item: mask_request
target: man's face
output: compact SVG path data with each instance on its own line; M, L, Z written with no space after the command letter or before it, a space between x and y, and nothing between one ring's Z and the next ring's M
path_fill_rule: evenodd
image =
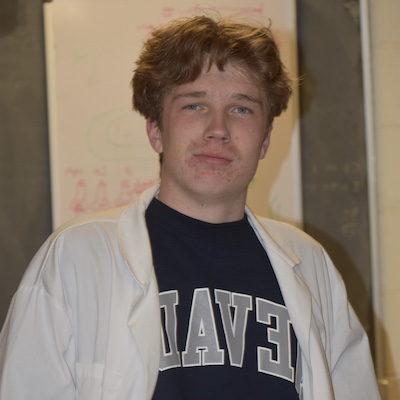
M268 123L268 101L265 93L255 82L249 70L235 67L229 63L222 72L214 65L209 72L205 71L193 82L177 86L165 95L163 102L162 130L156 122L147 121L147 128L150 141L156 152L163 153L163 161L161 169L161 187L160 192L181 199L197 199L205 203L212 201L245 201L248 186L255 173L259 160L265 156L269 143L271 129Z

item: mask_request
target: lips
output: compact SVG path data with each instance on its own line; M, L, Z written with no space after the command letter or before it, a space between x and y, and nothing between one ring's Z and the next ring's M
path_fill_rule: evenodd
M231 163L233 161L232 158L226 155L219 153L208 152L204 152L204 153L195 154L195 158L199 161L207 164L219 166L220 165L227 165Z

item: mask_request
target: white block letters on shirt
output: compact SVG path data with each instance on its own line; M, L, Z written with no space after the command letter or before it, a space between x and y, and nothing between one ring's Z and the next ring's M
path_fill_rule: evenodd
M287 311L285 307L267 300L256 298L256 310L257 321L270 326L267 328L268 342L276 345L277 351L277 355L276 359L273 358L271 349L259 346L257 349L258 359L258 371L272 375L294 382L294 368L291 367L291 356L290 323ZM273 318L276 322L276 328L271 328Z
M185 350L182 355L183 361L183 366L218 365L224 364L224 350L219 347L217 332L209 288L202 288L200 289L195 289L193 297Z
M218 307L229 358L229 365L236 367L242 367L245 351L254 351L248 347L253 344L245 342L249 316L255 307L256 312L254 317L257 323L265 325L265 346L257 346L257 366L259 372L280 377L289 381L294 382L294 371L291 360L291 325L286 307L261 298L254 298L250 295L215 289L214 294L215 303ZM162 341L160 371L173 368L214 365L222 365L226 362L224 349L220 347L211 295L209 288L196 288L193 293L190 312L189 321L177 321L177 307L179 307L179 291L173 290L160 293L160 306L164 316L161 335ZM177 337L178 323L187 323L187 331L184 350L181 355L178 348ZM274 357L271 347L276 349Z

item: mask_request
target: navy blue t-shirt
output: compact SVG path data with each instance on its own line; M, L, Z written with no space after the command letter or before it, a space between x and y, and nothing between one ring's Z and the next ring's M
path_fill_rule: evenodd
M288 400L299 399L294 385L297 343L282 296L268 256L246 218L236 222L217 224L208 223L185 216L154 199L146 211L146 219L150 237L156 274L159 287L162 324L162 344L160 372L153 400L184 399L272 399Z

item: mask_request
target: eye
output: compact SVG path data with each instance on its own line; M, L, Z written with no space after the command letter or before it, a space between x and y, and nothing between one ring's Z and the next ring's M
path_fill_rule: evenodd
M250 110L248 108L244 107L236 107L235 112L241 114L245 114L250 113Z
M191 104L184 106L184 109L191 110L197 110L199 109L199 105L195 104Z

